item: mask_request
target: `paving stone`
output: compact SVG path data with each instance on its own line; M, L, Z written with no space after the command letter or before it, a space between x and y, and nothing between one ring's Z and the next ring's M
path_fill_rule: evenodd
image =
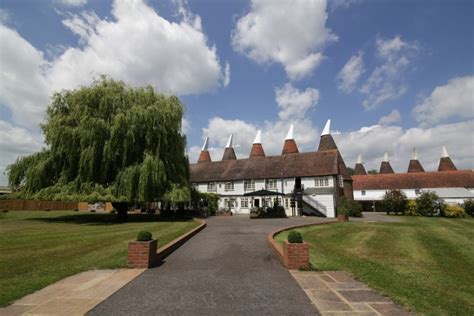
M314 289L325 290L329 290L329 288L326 284L326 283L321 280L319 276L310 274L308 273L309 274L301 275L294 275L295 278L299 284L303 289Z
M405 309L393 303L387 303L383 304L371 304L369 305L373 308L378 312L383 315L390 316L406 316L411 315L411 313Z
M337 283L331 283L327 285L331 286L329 287L335 290L345 290L364 289L369 289L367 285L361 282L353 281L355 282Z
M342 311L339 311L335 312L322 312L321 315L324 316L353 316L351 315L360 316L377 316L379 315L375 312L361 311L345 311L347 312Z
M325 271L327 272L325 273L338 282L353 282L355 281L353 277L348 273L344 271Z
M337 302L329 301L312 299L313 302L317 308L320 312L326 312L330 311L334 312L343 311L353 311L353 310L350 305L342 302L343 301Z
M67 298L55 298L51 300L32 309L27 312L27 314L39 315L69 315L67 316L84 315L88 311L102 301L98 299Z
M29 305L11 305L4 308L0 308L0 316L5 316L20 315L29 310L33 306Z
M351 303L351 306L355 309L353 310L360 311L369 311L374 312L374 311L368 304L364 303Z
M390 300L376 292L372 290L341 290L337 292L340 294L346 299L351 302L390 302Z
M310 290L305 290L305 291L312 299L319 300L329 301L338 302L343 302L341 298L333 291L329 290L330 291L308 289Z
M333 283L338 282L332 278L328 275L324 274L319 275L319 277L325 282L329 283Z

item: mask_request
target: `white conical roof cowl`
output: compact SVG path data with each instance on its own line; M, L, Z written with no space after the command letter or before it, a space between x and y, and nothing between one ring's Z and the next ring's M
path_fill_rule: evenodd
M233 134L231 134L229 138L227 143L226 148L232 148L232 146Z
M389 162L389 159L388 152L385 152L384 155L383 162Z
M443 146L442 149L441 158L449 157L449 155L445 146Z
M288 132L286 136L285 140L290 140L294 139L294 126L295 125L291 124Z
M323 130L321 134L321 136L325 135L329 135L330 133L330 129L331 119L328 119Z
M253 144L261 144L261 130L258 130L255 138L253 142Z
M357 164L363 164L362 158L362 154L361 153L358 155Z
M418 157L416 148L413 149L413 150L411 159L414 160L418 160Z
M206 137L205 141L204 142L202 147L202 151L207 151L208 149L209 137Z

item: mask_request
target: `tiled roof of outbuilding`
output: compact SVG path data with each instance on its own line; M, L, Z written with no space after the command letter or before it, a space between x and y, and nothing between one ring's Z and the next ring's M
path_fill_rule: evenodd
M474 188L474 172L471 170L461 170L457 171L431 172L406 173L353 176L353 190L378 190L401 189L412 189L435 188L453 188L457 187Z
M347 181L351 179L348 174L341 156L338 150L327 150L327 151L303 153L274 156L262 157L258 159L245 159L218 161L208 163L190 164L191 178L191 182L225 181L251 179L265 179L293 177L304 177L342 174Z

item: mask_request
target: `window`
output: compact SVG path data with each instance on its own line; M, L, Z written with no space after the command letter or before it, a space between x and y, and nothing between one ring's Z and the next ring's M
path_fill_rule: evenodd
M287 208L289 207L289 199L287 198L285 198L285 206L284 204L285 208Z
M329 179L326 177L324 180L324 184L325 186L329 186Z
M255 184L254 180L244 180L244 190L247 191L254 191L255 189Z
M217 188L216 189L216 185L215 182L209 182L207 186L207 191L210 192L215 192Z
M327 177L323 177L325 178L316 178L315 181L315 187L328 187L329 185L329 181Z
M338 179L339 185L342 189L344 187L343 180L343 179L342 175L338 175Z
M277 180L275 179L269 179L265 180L265 188L268 190L276 190L277 188Z
M243 208L247 208L249 207L248 198L241 198L241 207Z
M196 183L192 183L192 185L194 189L198 189L198 184Z
M420 189L415 189L415 193L416 195L420 195L421 193Z
M366 195L366 191L364 190L362 190L361 193L362 196L365 196Z
M234 183L233 181L229 181L225 183L225 191L233 191L234 189Z

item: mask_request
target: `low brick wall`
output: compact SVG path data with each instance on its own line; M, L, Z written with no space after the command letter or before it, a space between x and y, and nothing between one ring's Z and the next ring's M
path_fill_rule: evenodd
M330 222L312 223L304 224L300 225L292 226L281 229L276 230L272 232L267 235L267 245L272 249L279 260L285 267L289 269L286 261L285 258L283 247L278 244L274 239L275 236L281 232L293 229L307 227L311 226L329 224L338 223L338 221L328 221Z
M143 269L152 267L156 263L157 257L157 240L153 240L149 241L137 241L129 242L128 247L128 266L131 268L138 268Z
M302 268L307 268L310 266L309 253L309 244L305 242L301 243L290 243L285 240L283 247L283 254L286 267L290 270L296 270Z

